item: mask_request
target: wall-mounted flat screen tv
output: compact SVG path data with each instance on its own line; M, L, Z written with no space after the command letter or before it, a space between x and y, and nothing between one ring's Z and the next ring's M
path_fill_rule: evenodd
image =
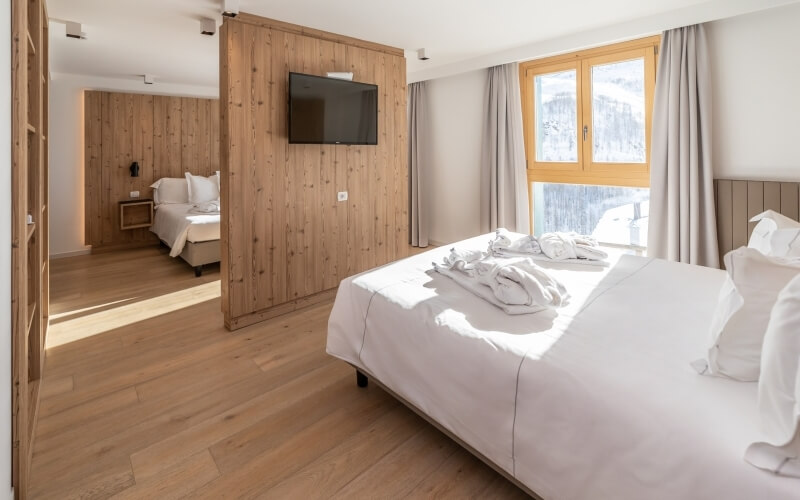
M289 73L289 144L332 144L377 145L378 88L376 85L296 73Z

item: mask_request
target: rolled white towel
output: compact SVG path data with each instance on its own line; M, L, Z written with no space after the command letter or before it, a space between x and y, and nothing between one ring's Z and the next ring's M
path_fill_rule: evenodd
M578 258L573 238L565 233L554 232L556 233L546 233L540 236L538 241L541 247L542 253L551 259L556 260L574 259Z

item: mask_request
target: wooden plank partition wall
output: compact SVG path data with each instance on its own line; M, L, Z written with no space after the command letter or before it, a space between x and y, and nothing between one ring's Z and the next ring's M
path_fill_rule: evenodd
M140 191L140 198L152 198L152 190L149 186L161 177L183 177L185 172L208 176L219 170L219 100L208 99L92 91L85 91L85 244L92 246L93 251L130 247L157 243L157 239L148 229L120 230L118 201L128 200L130 191ZM129 167L134 160L140 164L139 177L130 177Z
M749 238L756 223L748 221L754 216L766 210L771 209L795 220L800 220L800 182L783 182L736 180L715 180L717 223L718 240L721 266L723 256L731 250L747 245Z
M222 239L222 290L226 327L235 329L331 296L340 279L403 257L409 254L406 89L406 64L402 50L241 13L234 19L226 18L220 32ZM324 76L329 71L353 71L355 80L379 85L378 146L364 146L287 144L288 73L295 72ZM349 191L348 202L337 202L338 191Z

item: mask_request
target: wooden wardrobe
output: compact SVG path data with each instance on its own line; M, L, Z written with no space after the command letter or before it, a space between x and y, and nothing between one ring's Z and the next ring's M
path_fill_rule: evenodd
M39 384L44 363L44 347L49 315L48 176L48 18L44 0L16 0L11 2L12 40L12 296L12 480L17 498L26 498L28 477L37 409Z

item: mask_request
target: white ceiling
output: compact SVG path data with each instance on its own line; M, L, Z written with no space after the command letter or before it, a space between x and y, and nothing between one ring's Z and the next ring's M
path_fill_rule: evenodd
M433 74L437 68L450 68L453 74L461 62L486 60L487 54L508 52L516 48L641 19L651 19L679 12L696 14L697 22L714 18L713 10L751 11L791 2L795 0L409 0L400 1L375 0L240 0L241 11L389 45L412 51L425 47L431 59L422 63L408 52L408 69L410 80L416 74ZM220 20L221 0L47 0L51 21L51 72L91 75L114 78L136 79L145 73L154 74L159 82L214 87L218 85L218 35L211 37L200 35L199 19L204 16ZM63 25L58 20L81 22L89 40L66 39Z

